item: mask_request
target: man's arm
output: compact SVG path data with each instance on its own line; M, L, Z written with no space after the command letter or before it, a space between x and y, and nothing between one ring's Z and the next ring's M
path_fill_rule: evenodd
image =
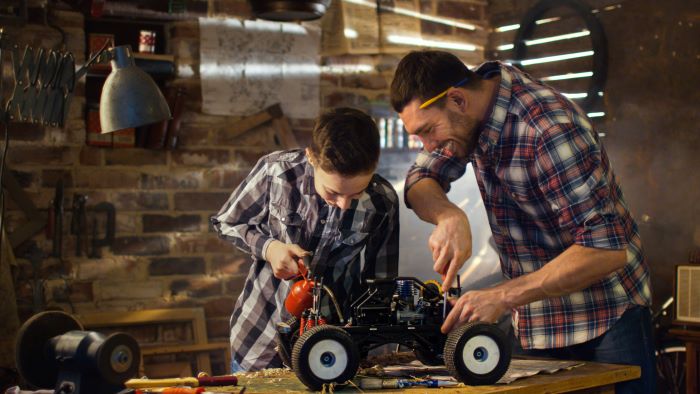
M451 183L463 176L466 170L467 160L456 157L447 149L437 149L431 152L421 151L418 155L415 162L408 172L406 179L404 193L407 206L413 209L422 220L435 224L436 226L428 241L434 263L434 270L443 276L443 286L446 290L452 285L457 273L467 259L471 256L472 246L471 232L466 214L448 200L446 194L449 190Z
M531 161L536 175L532 180L547 204L555 210L560 230L570 232L573 244L536 271L505 282L489 289L469 292L460 297L442 328L445 333L458 322L480 320L490 322L497 320L506 310L542 299L566 295L584 289L601 280L628 264L626 251L630 234L626 232L611 196L601 150L593 136L592 131L578 124L555 124L539 134L534 157Z
M625 250L611 250L592 248L576 245L572 245L558 256L545 265L539 270L523 276L507 281L488 289L471 291L463 295L456 303L442 326L442 332L446 333L450 331L453 326L472 321L496 322L507 310L542 299L566 295L586 288L625 266L627 259Z
M428 240L428 244L431 251L434 263L433 270L443 275L443 286L446 291L452 285L459 270L472 253L472 236L467 215L447 198L446 194L438 183L433 178L423 178L412 185L406 196L407 201L421 220L435 224L436 226Z

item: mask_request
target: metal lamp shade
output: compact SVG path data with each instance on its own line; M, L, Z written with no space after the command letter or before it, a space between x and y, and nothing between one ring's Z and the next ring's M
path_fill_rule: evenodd
M141 126L170 119L171 115L168 105L162 93L151 77L135 65L130 46L120 46L113 48L114 56L111 61L112 69L103 86L100 102L100 119L102 134L124 129Z
M292 21L301 21L314 20L320 18L324 15L330 4L331 0L250 0L254 15L261 19L283 22Z

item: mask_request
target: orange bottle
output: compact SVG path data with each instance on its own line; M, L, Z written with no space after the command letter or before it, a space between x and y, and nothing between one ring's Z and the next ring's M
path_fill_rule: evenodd
M293 284L285 301L285 307L289 313L299 319L300 319L303 311L311 307L313 303L313 295L314 281L307 277L307 269L303 262L299 260L299 268L302 278L302 279Z

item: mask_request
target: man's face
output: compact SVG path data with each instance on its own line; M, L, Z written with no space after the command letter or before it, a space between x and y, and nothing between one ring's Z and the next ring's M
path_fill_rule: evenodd
M363 174L352 176L346 176L323 170L320 166L316 165L312 162L314 169L314 184L317 194L326 201L326 203L332 206L336 206L344 210L350 207L352 200L358 199L367 188L374 173Z
M466 113L455 110L449 104L443 107L433 105L419 110L420 102L417 98L408 103L399 115L402 120L407 131L411 135L416 135L421 141L426 151L431 152L439 148L446 148L460 158L465 158L473 151L475 143L474 134L478 125L478 121Z

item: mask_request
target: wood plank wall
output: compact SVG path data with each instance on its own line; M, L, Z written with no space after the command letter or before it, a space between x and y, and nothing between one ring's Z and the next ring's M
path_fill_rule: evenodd
M581 105L585 102L594 71L593 54L596 50L592 37L584 19L573 8L565 6L555 6L538 18L526 47L525 63L533 62L533 64L522 64L523 69L537 79L541 79L576 102ZM495 1L490 4L492 30L485 53L486 58L517 64L514 47L515 40L520 26L526 13L535 1L516 2L508 1ZM624 0L592 0L583 2L589 5L594 15L599 18L613 18L615 13L619 13ZM597 93L599 97L586 110L596 126L601 127L606 113L603 97L605 93L605 88ZM578 57L555 61L542 61L549 57L578 54ZM606 136L605 130L599 129L601 136Z

